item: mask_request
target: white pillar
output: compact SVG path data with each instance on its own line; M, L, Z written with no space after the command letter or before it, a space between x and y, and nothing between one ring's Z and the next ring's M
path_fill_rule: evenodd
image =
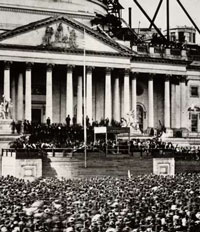
M5 100L9 100L10 98L10 62L5 62L4 71L4 94Z
M137 85L136 74L134 74L132 78L132 108L131 106L133 113L134 111L134 116L135 122L136 124L137 118L137 91L136 87Z
M83 103L82 89L83 85L82 87L83 83L82 76L78 76L77 92L77 123L81 125L82 125L83 119L83 109L82 111Z
M126 118L128 113L130 112L130 70L126 69L128 70L125 70L124 81L124 117Z
M151 75L148 80L148 117L149 121L148 122L148 126L149 128L153 128L154 126L154 101L153 86L153 78Z
M186 127L185 117L185 113L186 99L186 94L185 79L183 76L180 81L180 127L182 128Z
M11 84L11 100L12 104L11 113L11 118L14 120L16 120L16 84L15 77L13 77Z
M31 84L31 76L32 72L31 67L32 69L32 64L28 63L26 67L25 80L25 119L30 121L31 123L32 117L32 94L31 89L32 91Z
M113 115L113 119L117 121L118 122L120 122L120 92L119 81L119 77L117 77L115 78L114 87L114 99L113 103L114 107Z
M49 117L52 123L53 121L53 94L52 85L53 87L52 82L53 82L52 75L53 66L52 64L48 64L47 66L46 75L46 120Z
M107 118L109 119L109 123L111 123L112 115L112 99L111 94L112 96L111 91L111 70L110 68L106 68L105 83L105 116L106 120Z
M164 124L166 128L170 128L171 124L170 126L170 120L171 122L170 117L170 80L168 76L165 79L165 84L164 93L165 93L164 97L165 95L164 100Z
M91 124L92 122L93 116L92 112L93 113L92 109L93 107L92 101L93 103L92 94L92 67L87 67L87 72L86 87L86 117L87 115L90 121Z
M180 101L181 95L180 88L180 84L178 85L176 85L176 99L175 103L176 111L175 118L176 116L176 126L175 128L179 129L181 128L181 124L180 120L181 116L180 117L181 111Z
M72 119L74 115L73 108L73 66L69 66L67 67L66 82L66 118L69 115L71 119ZM72 125L72 120L70 122Z
M172 83L171 86L171 126L172 128L176 128L176 116L177 112L176 105L176 84Z
M23 111L24 113L23 104L23 75L24 74L20 73L18 79L18 84L17 99L17 119L21 121L23 120Z

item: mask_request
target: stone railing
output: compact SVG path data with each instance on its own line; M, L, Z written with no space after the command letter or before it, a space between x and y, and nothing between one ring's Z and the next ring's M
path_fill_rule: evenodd
M14 157L17 159L29 159L42 158L46 156L53 157L67 157L72 156L73 150L72 148L55 148L49 149L51 148L43 149L19 149L11 148L9 149L2 149L2 156L5 157Z
M177 58L182 59L188 59L190 56L186 50L178 48L167 48L158 46L152 47L154 46L140 45L136 45L132 47L132 50L142 55L146 55L154 57L160 57L173 58L173 57L177 59ZM196 58L200 59L200 53L199 56L193 56L194 60Z

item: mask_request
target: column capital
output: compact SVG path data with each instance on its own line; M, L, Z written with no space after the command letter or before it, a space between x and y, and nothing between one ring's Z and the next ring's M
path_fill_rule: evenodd
M152 73L150 73L149 76L149 80L153 80L155 78L156 74Z
M72 65L68 64L67 66L67 70L71 72L72 72L75 67L75 65Z
M51 72L54 66L55 65L51 63L47 63L46 65L48 73L49 72Z
M130 75L131 71L131 69L129 68L125 69L124 70L124 74L126 75Z
M172 75L168 74L166 74L165 77L165 81L169 81L172 77Z
M93 66L87 66L86 68L87 72L92 72L93 71L95 67Z
M111 73L113 69L114 68L108 67L104 68L106 69L106 73Z
M9 70L12 63L12 61L4 61L4 68L5 70Z
M136 78L140 75L138 74L140 73L131 71L131 74L133 75L131 75L134 80Z
M31 70L34 64L35 63L30 62L26 62L26 70L29 71Z
M187 80L187 76L183 75L181 76L179 76L179 81L182 82L186 82Z

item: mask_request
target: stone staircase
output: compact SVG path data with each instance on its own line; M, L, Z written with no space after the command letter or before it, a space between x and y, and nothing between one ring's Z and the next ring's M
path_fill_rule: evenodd
M109 155L105 157L105 155L101 155L87 154L87 168L84 167L85 162L84 161L84 153L77 155L70 158L68 157L59 158L57 157L48 157L43 160L43 166L42 168L44 177L56 177L54 176L60 177L71 178L90 177L99 176L97 177L106 176L127 176L128 170L130 170L131 174L135 176L143 174L149 174L153 172L153 167L152 158L145 157L141 159L139 153L134 155L133 157L128 155Z
M43 177L55 177L62 178L60 177L71 178L85 178L109 176L122 177L127 176L129 169L132 176L144 175L153 173L153 158L145 156L141 157L139 153L134 153L134 156L124 155L107 155L106 157L102 155L100 156L87 154L87 168L84 167L84 155L83 153L76 156L68 157L48 157L43 160L42 169ZM200 172L200 161L190 160L176 160L175 167L175 173L188 172Z

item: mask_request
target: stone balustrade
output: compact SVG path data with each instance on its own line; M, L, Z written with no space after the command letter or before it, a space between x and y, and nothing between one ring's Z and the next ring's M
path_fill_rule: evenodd
M140 54L147 54L153 57L159 57L174 58L174 56L177 60L177 57L181 59L188 59L199 60L200 58L200 52L199 54L195 53L195 55L189 50L186 49L176 48L175 47L167 48L159 46L149 46L145 44L143 45L134 45L132 48L132 50Z

